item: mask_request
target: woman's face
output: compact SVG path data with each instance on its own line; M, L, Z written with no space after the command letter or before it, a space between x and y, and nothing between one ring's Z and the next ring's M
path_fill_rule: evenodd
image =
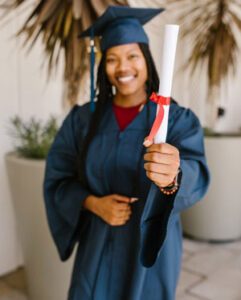
M131 44L127 44L113 47L108 49L106 53L106 72L110 83L116 87L118 93L122 96L128 96L138 94L142 91L145 92L145 84L147 80L148 74L146 63L144 56L138 44L135 43Z

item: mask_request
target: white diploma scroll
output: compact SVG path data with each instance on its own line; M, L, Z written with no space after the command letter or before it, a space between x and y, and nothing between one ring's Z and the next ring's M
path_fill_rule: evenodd
M160 77L160 81L159 90L158 94L164 97L171 97L171 92L173 75L175 58L177 42L179 29L179 25L169 25L165 25L164 38L162 58L162 63ZM166 141L168 122L169 109L169 105L163 105L164 111L164 117L161 125L158 130L156 135L154 138L154 143L165 143ZM157 107L157 112L158 114L159 105Z

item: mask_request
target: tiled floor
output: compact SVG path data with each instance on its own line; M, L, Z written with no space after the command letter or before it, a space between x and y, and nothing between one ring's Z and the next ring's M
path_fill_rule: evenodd
M214 244L194 241L188 239L184 239L183 248L183 261L181 274L178 287L176 300L195 300L199 299L208 300L241 300L241 240L235 242Z
M241 240L235 242L223 244L213 244L195 241L185 238L184 237L183 248L183 260L182 269L177 292L176 300L241 300ZM0 278L0 300L27 300L27 289L24 274L24 269L21 268L10 274ZM50 299L42 299L45 300L52 300Z

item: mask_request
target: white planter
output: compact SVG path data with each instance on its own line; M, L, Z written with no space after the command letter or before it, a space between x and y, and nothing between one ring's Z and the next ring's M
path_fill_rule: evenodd
M208 166L211 174L211 183L208 191L206 195L202 200L183 212L181 216L184 233L192 237L199 239L215 241L227 241L237 239L241 237L241 137L205 137L205 146Z
M42 187L45 165L45 160L34 160L19 158L13 153L8 153L5 157L10 184L12 197L15 209L21 244L23 252L27 281L30 300L67 300L67 293L70 281L73 262L73 256L65 263L61 262L59 258L53 241L51 237L46 217L44 202L42 194Z

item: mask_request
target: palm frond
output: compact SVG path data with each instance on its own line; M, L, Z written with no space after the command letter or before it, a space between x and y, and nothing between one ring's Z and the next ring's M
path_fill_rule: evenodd
M184 67L190 67L192 74L200 64L207 63L209 87L220 86L223 79L225 79L229 72L231 71L235 72L236 60L238 49L236 34L232 27L234 23L241 32L241 19L240 17L241 9L240 1L236 0L208 0L200 2L199 1L177 0L167 0L167 7L178 10L178 20L182 27L182 37L191 40L192 44L191 53Z
M227 77L229 73L236 73L237 55L239 51L237 34L241 32L241 5L240 0L205 0L201 1L179 0L166 0L167 9L174 10L178 13L178 21L181 25L181 37L191 45L191 49L190 54L182 69L186 69L190 70L191 74L205 65L207 67L208 91L207 98L211 103L211 111L208 122L212 129L216 123L218 107L217 106L217 98L220 94L220 88L222 83Z
M23 46L28 46L28 52L40 38L44 45L47 58L48 68L48 76L51 76L52 72L56 69L59 63L59 58L62 51L64 52L65 64L64 77L67 84L68 100L71 105L76 104L79 90L82 85L81 81L85 79L85 75L89 67L89 58L87 54L87 50L86 39L77 39L78 34L90 26L107 7L111 4L128 5L127 0L105 0L101 1L87 0L39 0L19 30L16 35L24 35L24 39ZM6 13L14 9L21 9L22 5L31 2L27 0L15 0L9 1L5 0L0 4L0 8Z

